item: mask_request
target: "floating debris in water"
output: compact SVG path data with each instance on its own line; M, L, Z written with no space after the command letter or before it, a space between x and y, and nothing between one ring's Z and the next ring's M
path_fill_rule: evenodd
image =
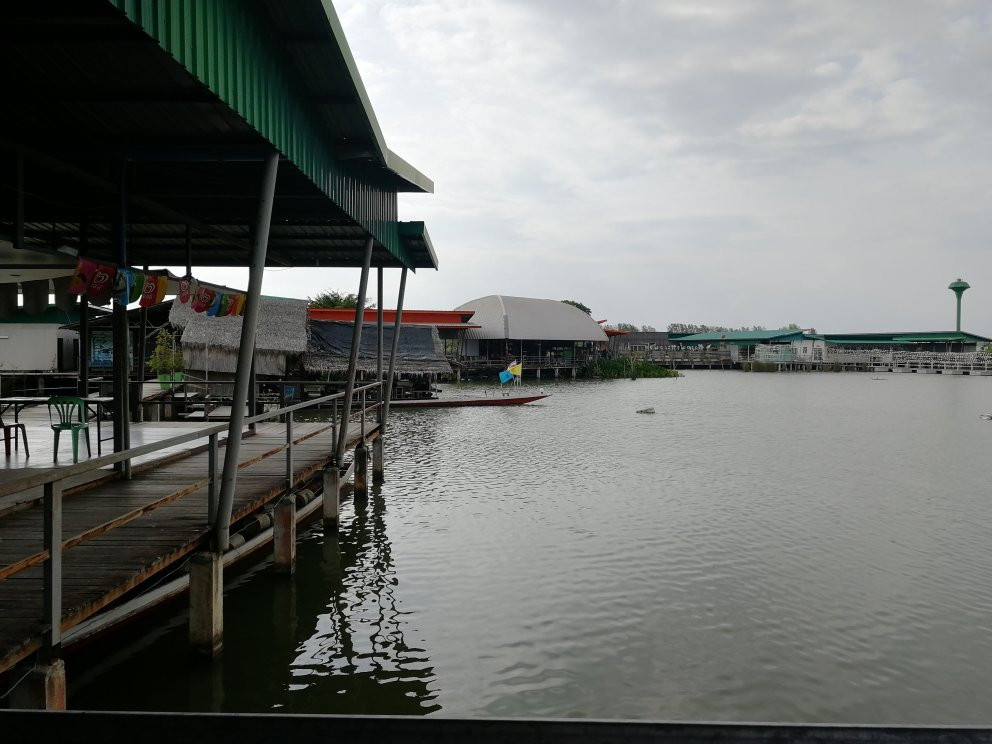
M637 413L642 414L654 414L655 412L654 408L652 407L648 407L650 408L646 408L638 410L637 409Z

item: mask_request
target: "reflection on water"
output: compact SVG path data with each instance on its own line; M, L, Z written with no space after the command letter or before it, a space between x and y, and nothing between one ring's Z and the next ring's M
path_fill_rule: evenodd
M929 724L989 724L986 690L992 685L992 504L985 469L991 438L992 378L891 375L883 384L864 374L755 374L691 371L681 379L543 383L551 398L522 407L395 411L387 444L387 482L364 503L345 502L340 539L326 542L318 529L302 538L294 579L276 578L267 563L250 570L226 593L226 646L219 664L189 663L183 614L144 637L91 655L92 667L69 661L70 707L414 714ZM635 414L654 406L655 417Z
M404 635L406 621L396 599L396 577L384 521L385 505L379 485L371 486L369 499L355 499L352 518L344 524L339 537L327 537L315 530L302 542L297 558L298 574L293 586L303 594L318 596L317 588L325 590L325 605L299 608L299 613L313 622L309 635L298 642L288 670L290 675L286 708L291 712L325 712L383 714L419 714L438 709L429 686L434 674L426 650L409 645Z
M434 675L427 652L407 639L407 620L396 599L397 580L385 523L386 505L379 485L373 485L368 497L346 502L339 534L325 537L319 525L301 536L294 577L278 577L267 562L240 576L225 594L225 643L221 657L211 663L189 657L185 612L179 612L145 637L131 638L131 644L118 652L109 652L106 643L70 658L70 707L79 709L164 710L261 712L276 709L292 713L358 713L382 715L418 715L439 709L431 685Z

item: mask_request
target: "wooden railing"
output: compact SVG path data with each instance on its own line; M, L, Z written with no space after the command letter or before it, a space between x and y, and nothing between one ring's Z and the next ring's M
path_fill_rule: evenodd
M33 566L44 563L44 647L53 648L61 644L62 588L62 557L64 552L115 529L201 488L207 486L206 523L213 525L217 518L219 474L218 469L219 435L228 430L228 422L203 427L197 430L60 468L47 469L27 469L22 474L0 483L0 497L22 493L41 486L42 495L25 498L22 503L43 502L43 550L0 568L0 580L5 580ZM115 464L205 438L207 438L208 465L206 476L155 501L124 513L82 533L67 538L63 535L62 520L63 493L66 480ZM265 454L269 457L285 450L287 491L294 485L293 453L294 439L293 434L294 414L298 411L330 404L332 436L337 440L340 408L341 424L347 430L352 418L359 417L361 440L366 438L368 415L382 407L377 393L375 402L369 403L367 393L385 384L376 382L355 388L352 401L358 400L358 405L344 421L344 393L340 392L283 407L261 414L248 416L244 420L245 425L283 418L286 426L286 442Z

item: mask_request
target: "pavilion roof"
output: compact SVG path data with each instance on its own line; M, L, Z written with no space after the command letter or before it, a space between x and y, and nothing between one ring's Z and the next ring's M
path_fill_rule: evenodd
M189 249L193 265L245 266L259 199L262 160L273 148L281 152L267 262L275 266L360 266L367 237L374 239L373 265L436 269L438 260L422 222L403 223L397 219L397 192L434 190L430 180L388 149L333 7L323 0L178 2L118 0L23 0L0 4L5 61L0 74L7 104L0 120L0 169L22 175L22 200L0 199L0 239L45 254L82 255L103 260L114 260L115 218L126 191L129 265L185 265ZM23 243L13 227L23 213ZM10 247L0 251L0 269L4 268Z

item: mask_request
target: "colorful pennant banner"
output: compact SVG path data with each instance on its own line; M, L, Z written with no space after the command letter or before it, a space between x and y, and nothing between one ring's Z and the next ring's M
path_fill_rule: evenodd
M114 265L80 257L68 289L70 295L84 295L92 304L103 305L112 300L125 306L136 301L145 308L163 301L168 289L170 278L169 272L146 272L130 268L119 268ZM194 277L188 275L178 279L178 293L176 301L190 306L193 311L217 317L243 316L245 307L246 294L200 284Z

